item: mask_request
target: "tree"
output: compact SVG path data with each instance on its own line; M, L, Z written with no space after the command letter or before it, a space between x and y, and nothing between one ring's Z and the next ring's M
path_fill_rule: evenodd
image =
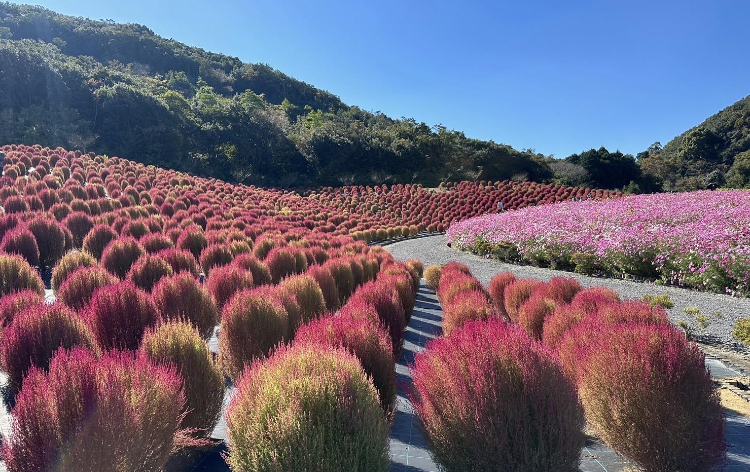
M610 153L606 148L602 147L598 149L592 149L579 154L574 154L564 159L568 162L582 166L588 172L591 177L592 184L597 187L609 189L618 189L628 185L630 181L637 181L640 177L640 170L634 157L629 154L624 154L619 151Z
M736 156L733 164L726 175L726 185L731 188L750 188L750 151L746 151Z

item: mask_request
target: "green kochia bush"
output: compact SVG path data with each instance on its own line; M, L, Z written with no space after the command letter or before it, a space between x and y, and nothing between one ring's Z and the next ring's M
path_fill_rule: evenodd
M60 350L50 363L48 373L34 368L25 380L13 411L14 419L12 431L1 451L9 472L100 471L129 472L133 471L160 472L173 450L186 442L184 434L178 429L184 402L180 378L173 368L155 366L141 357L128 353L111 352L98 360L90 350L78 348L70 351Z
M203 286L188 272L182 272L170 277L162 278L152 291L152 295L163 321L183 321L194 325L204 340L210 338L218 321L219 313L216 304L207 289Z
M0 297L11 293L26 290L31 290L42 296L44 295L44 285L38 272L33 268L29 264L25 259L17 255L0 254Z
M390 461L388 450L389 425L381 408L375 388L365 374L357 359L346 351L318 344L310 344L281 349L265 362L256 362L244 372L236 393L226 413L229 449L228 462L234 471L306 472L313 471L389 471Z
M551 355L521 329L497 319L484 322L478 321L469 322L449 336L431 341L422 353L417 354L412 371L414 382L413 403L429 439L434 456L446 471L569 472L577 471L584 440L583 430L584 418L574 387L565 377Z

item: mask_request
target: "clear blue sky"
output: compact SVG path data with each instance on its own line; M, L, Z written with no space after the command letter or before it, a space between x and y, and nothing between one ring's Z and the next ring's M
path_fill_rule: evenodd
M57 12L92 18L145 24L158 34L212 51L239 57L245 62L262 62L341 97L346 103L397 117L403 116L464 131L468 136L491 140L562 157L597 146L636 154L655 141L665 142L750 93L750 27L750 2L743 0L581 0L473 1L381 0L377 1L189 0L68 1L51 0L39 3Z

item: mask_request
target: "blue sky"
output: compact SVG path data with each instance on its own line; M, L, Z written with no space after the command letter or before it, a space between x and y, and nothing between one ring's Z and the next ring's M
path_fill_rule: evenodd
M346 103L397 117L405 116L463 131L470 137L491 140L562 157L597 146L636 154L655 141L665 142L721 109L750 94L750 27L750 2L743 0L610 0L444 1L432 0L326 1L130 0L126 1L74 0L37 1L41 5L64 14L145 24L158 34L209 50L268 64L292 76L340 96Z

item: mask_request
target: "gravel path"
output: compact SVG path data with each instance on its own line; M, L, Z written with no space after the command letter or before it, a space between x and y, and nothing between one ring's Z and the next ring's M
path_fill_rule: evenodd
M698 341L706 344L744 354L750 353L750 349L734 340L731 335L735 323L739 318L750 317L750 298L734 298L727 295L696 291L667 286L617 279L591 277L573 273L528 266L515 265L503 263L464 252L460 252L447 247L445 234L401 241L385 246L399 261L417 257L426 265L457 261L467 264L471 269L473 275L486 285L497 272L512 271L517 277L547 280L553 277L565 276L575 278L584 286L604 286L616 290L623 299L639 299L646 295L668 294L674 302L674 308L668 310L670 317L675 323L681 320L689 324L692 328ZM696 307L708 318L709 326L701 328L694 317L684 312L686 307Z

